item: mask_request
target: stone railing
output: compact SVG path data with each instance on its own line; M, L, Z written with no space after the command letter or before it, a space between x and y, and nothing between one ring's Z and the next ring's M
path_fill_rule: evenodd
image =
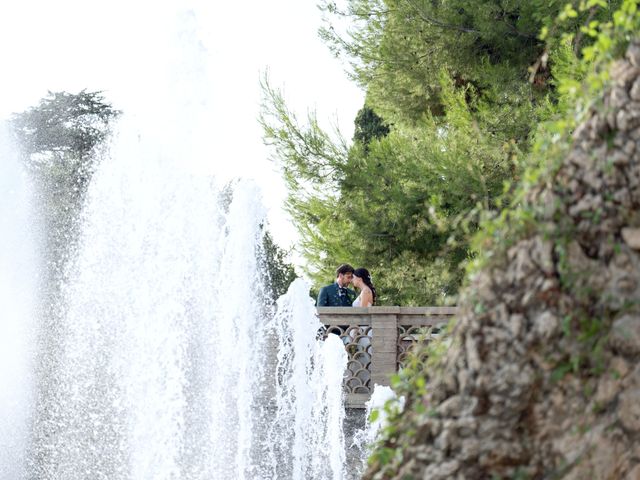
M330 334L338 334L345 345L349 359L344 381L347 406L354 408L363 408L365 403L370 397L374 385L389 385L390 377L400 369L408 352L417 341L426 341L438 335L440 330L457 312L457 307L382 307L318 307L318 313L321 323L325 325L324 337Z

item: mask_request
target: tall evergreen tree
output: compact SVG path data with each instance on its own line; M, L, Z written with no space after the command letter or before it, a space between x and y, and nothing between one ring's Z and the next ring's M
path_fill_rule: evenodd
M357 140L350 149L321 130L312 116L303 128L288 111L280 94L267 85L265 91L273 108L264 111L265 139L275 147L276 156L289 180L288 208L300 229L308 273L318 286L329 280L336 265L346 261L365 266L375 273L381 302L396 304L441 303L456 292L462 277L461 263L468 255L463 224L477 205L491 207L512 171L511 150L489 136L483 136L475 127L463 91L457 90L446 75L441 75L443 99L447 104L446 129L436 118L427 116L412 128L395 129L379 128L384 124L377 119L379 135L369 135L366 145ZM308 161L311 151L314 157Z
M266 141L275 147L275 156L288 181L290 195L288 205L301 234L308 272L318 285L328 280L335 265L346 260L364 265L375 272L382 302L407 304L443 302L456 292L462 280L465 260L476 253L469 247L469 237L477 228L480 215L495 214L510 203L512 187L519 182L540 123L565 111L572 84L560 79L580 76L579 47L594 42L588 28L611 18L619 1L584 0L582 8L541 0L497 0L438 2L415 0L345 0L341 6L329 0L321 4L328 23L320 33L334 53L350 60L352 77L367 91L366 106L358 113L353 146L322 131L312 114L304 127L288 110L280 94L265 86L266 107L263 119ZM332 21L346 19L352 23L343 36Z

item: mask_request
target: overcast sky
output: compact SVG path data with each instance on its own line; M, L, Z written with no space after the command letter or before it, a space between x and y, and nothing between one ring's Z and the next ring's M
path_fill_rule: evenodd
M0 7L0 56L3 74L0 83L0 114L2 118L35 104L48 91L102 90L116 108L136 113L143 122L152 123L164 118L168 128L180 118L166 118L176 112L205 111L194 135L212 154L200 159L198 168L227 177L242 175L256 178L263 188L274 234L282 244L291 243L296 232L280 210L286 192L273 163L269 162L257 121L261 96L259 80L267 69L273 86L282 88L290 106L303 119L309 109L315 109L325 127L337 122L347 139L351 137L354 117L363 102L364 94L346 76L343 63L333 58L317 36L321 15L314 0L253 0L238 2L207 0L160 1L22 0L2 3Z

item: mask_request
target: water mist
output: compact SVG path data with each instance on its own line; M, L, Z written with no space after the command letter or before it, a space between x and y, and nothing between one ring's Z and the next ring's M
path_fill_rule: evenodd
M37 237L38 233L36 217L33 213L33 189L28 176L14 148L4 125L0 125L0 303L2 307L0 318L0 478L20 479L24 476L33 402L34 336L38 285Z
M346 360L343 344L334 335L324 342L316 338L320 326L306 286L298 281L279 303L277 312L267 297L261 247L265 214L259 186L245 180L230 183L207 174L217 162L235 162L234 158L218 158L210 137L211 119L217 115L206 94L210 87L192 13L183 13L176 37L157 42L150 34L144 44L158 49L156 57L143 51L145 60L155 58L171 63L149 66L149 77L130 75L126 82L129 89L114 106L125 111L115 130L114 143L95 169L78 223L78 237L59 277L55 323L54 369L40 368L47 391L36 392L38 409L30 409L31 356L28 329L34 316L31 285L18 289L23 277L7 280L1 291L10 301L12 317L2 316L3 338L11 348L2 352L19 363L17 371L2 370L2 385L14 386L0 404L0 424L0 461L9 450L10 478L74 479L340 479L344 477L342 381ZM37 279L20 226L29 225L28 214L7 206L9 235L2 234L2 261L11 265L6 270ZM11 165L12 186L21 178ZM5 187L1 177L3 200L14 187ZM24 206L26 194L13 200Z
M257 186L244 180L221 186L213 177L191 174L177 162L158 153L152 146L123 134L95 172L81 220L81 234L62 289L63 315L57 328L62 342L53 390L44 407L52 414L45 424L34 422L41 433L30 464L31 475L41 478L127 478L239 479L290 478L341 479L344 473L342 380L347 358L341 341L333 335L324 343L316 338L320 326L306 285L298 280L279 302L277 315L267 298L261 248L265 213Z

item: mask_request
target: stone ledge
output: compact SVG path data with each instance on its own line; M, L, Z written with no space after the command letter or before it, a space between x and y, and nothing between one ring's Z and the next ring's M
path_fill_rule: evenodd
M345 395L344 403L347 408L353 408L362 409L366 408L366 403L370 398L370 394L349 393Z
M421 340L424 327L440 327L459 312L458 307L418 307L378 306L376 307L317 307L318 319L326 328L325 334L330 331L334 334L339 333L346 349L351 367L345 374L345 407L350 408L364 408L371 394L361 391L374 384L389 385L391 376L396 372L400 361L411 346ZM368 380L366 373L362 376L362 370L369 373ZM355 382L356 388L349 382ZM360 393L349 393L354 390Z
M382 314L389 315L389 314L418 316L431 315L435 316L440 315L457 315L460 307L410 307L388 306L375 306L373 307L317 307L317 311L319 315L342 315L346 316L363 315L378 315Z

